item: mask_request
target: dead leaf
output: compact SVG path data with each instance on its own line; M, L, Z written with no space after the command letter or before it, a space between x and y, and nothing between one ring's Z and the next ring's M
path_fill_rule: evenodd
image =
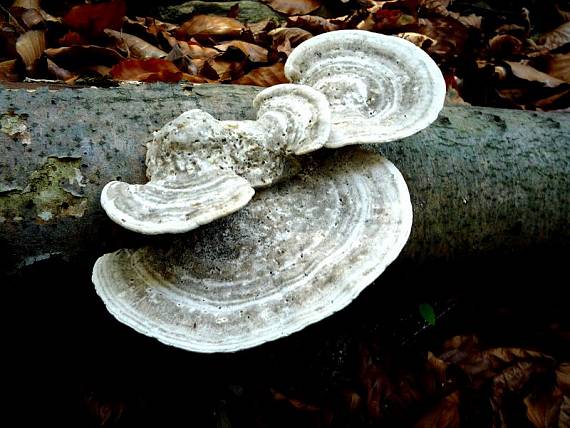
M428 48L428 52L432 54L437 55L446 60L456 58L465 53L464 47L469 35L467 28L456 20L449 17L441 17L437 18L429 19L420 18L418 22L418 32L438 41Z
M71 31L68 31L65 35L58 39L58 43L60 46L64 46L81 45L88 44L87 40L82 36L79 33Z
M232 40L214 46L214 48L219 50L223 52L227 52L231 48L237 49L243 53L251 62L256 63L262 63L267 62L268 58L268 51L260 46L250 43L238 40Z
M20 80L19 74L18 74L16 66L17 60L9 60L7 61L0 62L0 81L16 82Z
M321 0L262 0L262 2L266 4L278 12L289 15L301 15L308 14L318 9L321 5Z
M237 84L252 85L256 86L267 87L283 83L289 83L284 74L284 65L281 63L277 63L270 66L257 68L251 71L240 78L231 83Z
M569 53L565 54L558 54L552 55L548 62L548 66L547 73L552 76L568 83L570 83L570 54Z
M48 58L47 61L47 67L48 71L55 79L63 81L67 83L70 83L78 78L78 76L65 69L60 67L54 62Z
M411 32L405 32L403 33L398 33L396 36L404 39L409 41L422 49L427 49L437 41L425 35L417 33Z
M45 32L37 30L32 30L21 35L16 42L16 50L23 62L29 75L33 76L36 72L38 67L38 63L46 47Z
M511 35L507 34L501 34L495 36L489 40L489 45L492 53L497 57L502 58L506 58L522 54L521 53L523 48L523 42L517 38Z
M108 28L116 30L120 29L123 21L123 17L126 13L126 5L124 0L114 0L104 3L78 5L73 7L64 17L64 23L73 30L96 37L102 35L104 30Z
M44 23L44 19L40 11L36 9L26 9L22 14L20 19L28 29L32 29L40 26Z
M418 420L414 426L414 428L459 428L460 424L459 404L460 402L459 397L459 392L456 391L445 397L434 407L427 413Z
M235 19L227 17L208 15L196 15L182 25L179 30L179 34L191 37L203 38L214 37L222 37L231 38L239 36L244 28L244 25Z
M164 82L175 83L181 80L184 76L182 72L171 62L162 59L152 58L151 59L139 60L128 59L121 62L113 67L110 73L113 78L119 80L131 80L151 83L156 82Z
M556 87L564 83L564 81L548 74L542 72L526 64L518 63L520 62L505 61L510 67L514 75L519 78L530 81L534 81L539 82L550 88Z
M320 407L310 404L305 403L301 400L293 398L290 398L276 390L272 388L270 390L273 396L274 400L279 401L284 401L288 402L291 406L297 410L305 412L312 412L321 411Z
M14 0L14 1L11 6L11 8L20 7L20 8L29 9L40 9L40 4L41 0Z
M140 59L157 58L165 58L168 54L162 50L152 45L139 37L109 29L104 30L105 34L117 41L122 50L128 52L128 56Z
M240 7L239 3L234 3L236 4L232 5L228 11L226 16L234 19L238 17L240 12Z
M220 82L225 82L239 78L243 76L245 68L245 64L243 62L226 60L219 58L211 58L206 61L201 70L201 74L210 79L219 81Z
M542 47L547 49L552 50L556 49L570 42L570 22L566 22L554 30L545 34L539 39L539 43Z
M45 54L51 59L55 61L61 66L67 69L76 70L88 66L98 65L111 66L116 64L126 59L114 50L109 48L93 45L75 45L63 47L46 49Z
M293 28L278 28L269 32L269 36L273 39L272 48L276 51L284 54L287 56L291 53L294 48L304 41L312 37L312 34L304 29L292 27Z
M539 396L528 395L523 401L527 409L527 416L531 423L537 428L547 428L559 426L559 419L561 407L564 397L559 388L555 387L551 392L544 393Z
M307 15L300 16L294 16L287 18L287 27L296 27L304 29L315 35L326 32L334 31L342 28L337 24L332 23L331 20L319 16Z

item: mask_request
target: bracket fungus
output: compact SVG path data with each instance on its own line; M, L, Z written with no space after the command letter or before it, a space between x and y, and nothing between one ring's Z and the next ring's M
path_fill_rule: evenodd
M348 305L365 287L375 280L398 255L408 238L412 222L412 208L406 183L395 166L377 154L359 149L345 149L334 152L322 153L303 159L303 168L296 177L257 193L250 204L234 214L190 233L173 237L169 242L135 250L127 249L104 255L96 261L92 277L97 292L110 312L121 322L168 345L199 352L231 352L255 346L290 334L326 317Z
M443 105L445 94L445 84L439 68L424 51L404 39L356 30L345 30L319 35L300 44L289 57L285 65L285 73L290 80L299 84L278 85L264 90L253 100L258 112L257 121L219 121L200 109L187 111L157 132L148 148L146 163L149 183L142 185L112 181L103 188L101 203L111 219L125 228L145 234L179 233L188 231L236 211L246 205L254 194L253 188L268 186L297 172L295 157L325 147L333 148L351 144L386 142L409 136L428 126L437 116Z
M101 197L102 206L112 220L128 229L145 234L179 233L188 231L238 210L248 203L254 193L253 187L265 187L297 172L297 163L293 156L312 151L324 145L330 133L330 112L328 103L322 94L307 86L284 84L269 88L259 93L253 103L258 112L256 121L219 121L206 112L196 109L187 111L157 131L148 147L146 161L149 183L142 185L113 181L104 186Z
M352 144L377 143L397 140L411 135L425 128L435 120L444 103L446 88L441 71L429 55L412 43L399 37L389 36L358 30L342 30L319 35L300 44L290 55L285 65L285 76L292 82L310 86L326 95L332 114L332 131L326 147L339 147Z

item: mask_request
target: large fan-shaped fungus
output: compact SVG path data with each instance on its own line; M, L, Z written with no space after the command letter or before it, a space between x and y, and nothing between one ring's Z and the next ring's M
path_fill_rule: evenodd
M420 48L401 38L357 30L342 30L319 35L300 44L290 55L285 65L285 75L292 82L310 86L327 96L331 108L333 125L327 147L338 147L351 144L378 143L400 139L422 130L434 121L443 106L446 90L445 83L441 72L433 60Z
M160 245L133 250L123 250L100 257L94 268L93 281L108 310L120 321L140 332L173 346L199 352L229 352L251 347L288 335L345 307L395 259L407 240L412 222L412 209L408 190L403 178L393 164L376 154L354 149L346 149L304 161L306 165L297 177L259 192L245 208L226 218Z

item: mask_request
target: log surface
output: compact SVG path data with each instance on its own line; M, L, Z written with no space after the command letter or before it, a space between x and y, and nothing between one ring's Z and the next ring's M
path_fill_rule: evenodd
M184 111L193 108L204 109L220 119L251 119L256 115L250 103L261 88L223 85L131 85L110 89L95 88L50 90L0 89L0 236L1 272L10 272L39 261L55 258L71 261L86 257L93 258L118 248L141 245L149 239L124 230L107 219L99 204L100 191L108 181L116 179L132 183L145 183L145 144L151 140L153 132ZM540 113L484 108L454 106L444 108L437 121L427 129L408 139L373 147L401 170L409 186L414 208L414 225L410 239L401 257L411 261L455 258L483 254L511 254L533 247L568 247L570 232L570 121L564 113Z

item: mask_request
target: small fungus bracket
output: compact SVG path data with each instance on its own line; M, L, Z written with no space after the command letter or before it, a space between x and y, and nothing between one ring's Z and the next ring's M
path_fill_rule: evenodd
M307 86L284 84L265 89L255 98L254 105L258 110L257 121L219 121L206 112L196 109L185 112L156 132L148 148L146 161L149 183L142 185L112 181L104 187L101 197L102 206L113 221L128 229L145 234L183 233L243 208L253 196L255 187L265 187L294 174L297 170L293 156L315 150L325 145L330 133L330 109L323 94Z

